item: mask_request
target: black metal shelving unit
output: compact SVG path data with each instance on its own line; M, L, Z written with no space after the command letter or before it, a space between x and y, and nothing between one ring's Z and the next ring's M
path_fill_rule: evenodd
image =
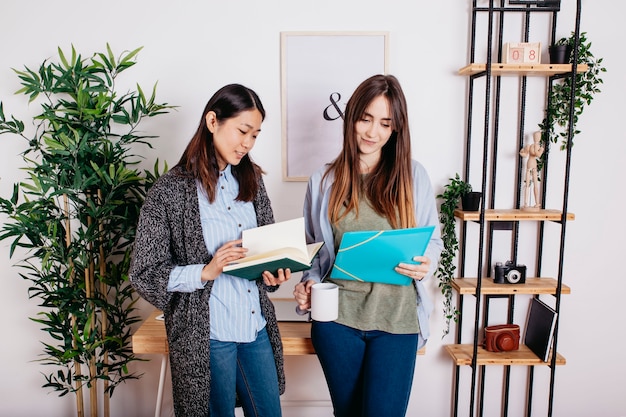
M483 203L477 212L456 211L455 215L460 222L458 277L453 285L458 295L458 308L461 314L457 323L455 344L445 346L454 362L454 379L451 415L483 416L486 398L485 385L487 368L498 367L502 368L501 389L495 396L501 395L501 416L508 416L511 395L524 395L526 404L525 416L533 415L535 379L535 366L549 367L549 393L546 414L552 417L556 367L565 364L565 358L557 352L559 314L552 342L552 353L548 362L544 362L522 344L519 351L495 353L485 351L482 347L482 330L489 322L490 301L502 298L506 303L506 323L512 323L515 317L516 297L552 297L548 302L560 313L561 295L571 292L563 282L563 264L566 226L575 216L567 210L573 129L571 122L567 133L568 143L562 169L564 181L555 181L562 196L562 206L556 209L546 208L546 194L555 192L548 175L554 171L548 164L550 143L544 143L545 162L541 175L541 209L534 211L521 210L522 182L522 163L519 157L512 178L507 178L517 189L509 208L497 208L503 202L496 199L496 181L499 177L498 149L508 138L516 137L518 149L523 148L526 129L527 99L543 106L555 81L586 70L584 65L520 64L501 64L506 25L511 16L517 16L519 26L523 28L519 42L530 42L533 17L548 14L549 28L544 32L549 34L542 44L552 44L556 39L557 16L560 11L560 1L544 0L472 0L471 13L470 64L460 69L458 74L468 76L467 116L465 146L464 180L469 181L470 174L479 172ZM537 226L536 231L537 241L535 266L527 269L528 277L525 284L493 284L492 273L494 236L503 233L510 233L510 259L517 263L518 249L522 222L534 222ZM515 97L514 105L518 115L516 132L503 134L499 129L503 108L509 109L511 96ZM524 366L528 367L526 389L522 392L511 393L511 366ZM474 297L473 318L469 313L464 319L473 319L472 339L463 343L464 313L466 297ZM477 58L478 30L486 30L478 21L479 17L487 20L486 37L486 57ZM504 77L519 77L516 94L503 94L502 79ZM530 80L544 83L546 94L540 98L529 96L528 85ZM571 29L577 45L580 31L581 0L576 0L575 26ZM559 249L547 248L545 242L547 233L558 233ZM466 277L466 267L470 260L477 263L476 277ZM542 277L542 270L548 261L556 272L554 278ZM477 258L469 257L468 243L477 248ZM471 370L470 380L460 371L467 365ZM481 132L475 134L475 120L482 121ZM557 231L546 231L546 223L555 223ZM470 390L461 400L461 384ZM471 163L482 162L479 170L472 170ZM577 48L574 48L573 62L577 62ZM495 393L489 392L489 401L493 400ZM570 120L575 116L571 105ZM484 101L477 105L477 96ZM574 102L574 87L570 102ZM476 158L475 153L481 153L482 158ZM473 140L483 140L474 144Z

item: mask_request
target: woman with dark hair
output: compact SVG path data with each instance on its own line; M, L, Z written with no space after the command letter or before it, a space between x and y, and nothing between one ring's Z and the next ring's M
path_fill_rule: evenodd
M176 166L159 178L149 191L141 211L136 237L130 275L131 282L141 296L163 312L168 340L175 412L177 416L233 416L236 404L242 405L245 416L281 416L279 396L285 388L282 347L273 305L266 294L291 277L289 270L279 270L276 276L266 270L261 280L250 281L222 273L224 265L244 256L247 249L241 247L241 231L274 222L273 212L262 178L263 170L250 159L249 152L254 145L265 117L265 112L257 93L241 85L231 84L219 89L206 105L197 130Z
M357 87L346 106L343 133L343 147L338 157L310 177L304 205L304 213L308 242L325 242L311 269L303 274L302 281L295 286L294 293L300 312L310 308L311 285L320 281L333 282L339 286L339 315L334 322L312 322L312 341L327 381L336 417L357 416L375 416L400 417L406 414L412 383L417 350L424 345L429 335L428 321L432 305L422 281L435 271L442 248L435 197L428 174L420 163L411 159L411 147L406 100L398 80L390 75L377 75L367 79ZM395 267L395 271L412 279L413 285L405 286L329 278L339 244L345 232L361 230L379 230L409 228L436 225L425 255L412 258L418 264L400 263Z

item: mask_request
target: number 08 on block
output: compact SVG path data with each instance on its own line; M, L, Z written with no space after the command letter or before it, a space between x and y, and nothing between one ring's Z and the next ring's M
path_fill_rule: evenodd
M539 64L541 60L540 58L541 54L541 45L539 42L535 43L521 43L505 43L503 58L505 63L535 64Z

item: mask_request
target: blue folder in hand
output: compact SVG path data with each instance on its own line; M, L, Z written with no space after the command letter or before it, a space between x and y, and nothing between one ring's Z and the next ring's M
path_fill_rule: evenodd
M342 279L400 285L410 285L413 279L398 273L393 269L400 263L416 264L412 257L424 255L435 226L427 226L415 228L386 230L380 231L357 231L344 233L340 245L330 277L334 279Z

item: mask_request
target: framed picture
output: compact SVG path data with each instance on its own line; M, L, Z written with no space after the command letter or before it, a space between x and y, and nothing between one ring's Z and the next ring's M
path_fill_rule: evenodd
M374 74L387 74L388 32L281 32L281 76L283 181L306 181L313 172L336 157L342 146L343 113L347 102L356 87L367 78Z

